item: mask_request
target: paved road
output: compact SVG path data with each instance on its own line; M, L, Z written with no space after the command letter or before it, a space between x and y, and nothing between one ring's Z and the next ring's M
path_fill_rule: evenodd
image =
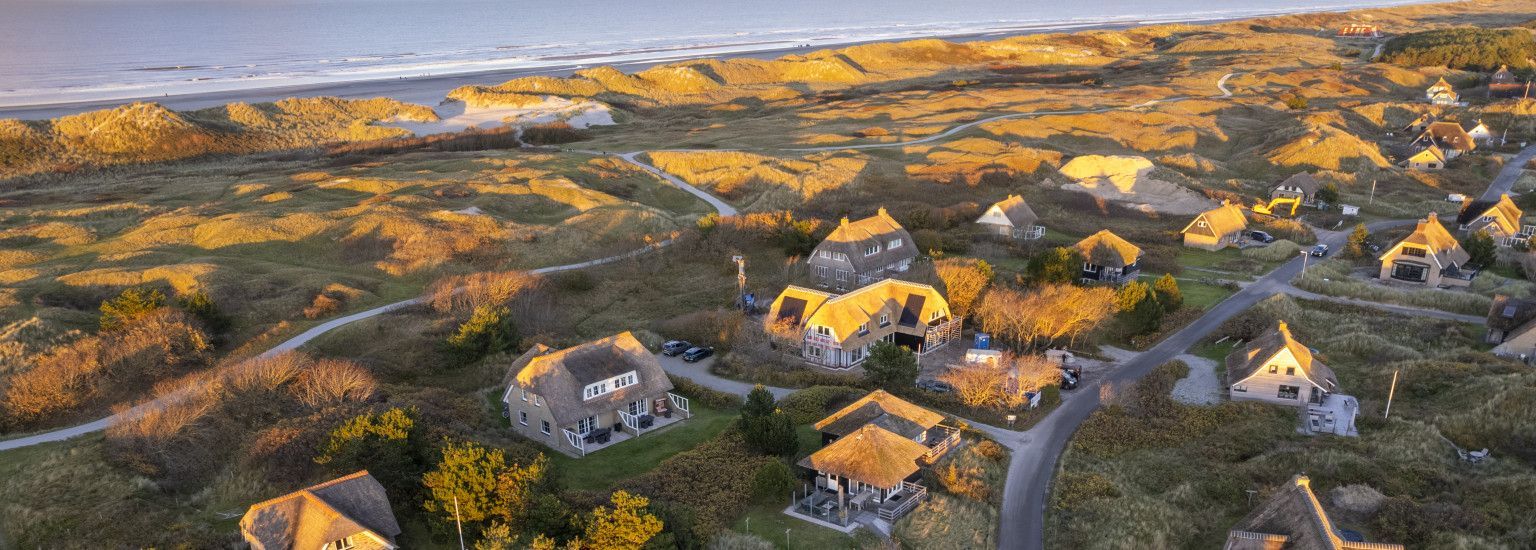
M616 155L620 158L651 173L656 176L675 185L680 188L698 197L713 206L721 216L734 216L738 214L737 209L720 199L683 181L676 177L647 163L638 160L638 156L644 152L630 152Z
M999 549L1044 550L1044 524L1050 487L1059 459L1069 440L1078 427L1100 404L1100 388L1106 384L1113 388L1127 387L1157 367L1182 354L1229 319L1271 296L1284 291L1303 268L1303 259L1299 256L1267 274L1211 308L1202 316L1156 345L1108 373L1102 380L1077 389L1077 397L1066 401L1046 418L1029 430L1001 441L1013 450L1000 517ZM1347 241L1347 232L1320 231L1320 241L1337 250ZM1373 232L1412 222L1401 219L1368 223L1367 228Z
M1524 167L1536 157L1536 144L1532 144L1521 151L1512 159L1507 162L1480 199L1490 201L1497 200L1501 195L1510 193L1513 185L1522 175Z
M711 357L696 363L688 363L677 357L673 357L657 354L657 358L664 370L671 375L689 379L701 385L714 390L739 395L746 395L754 388L754 384L720 377L710 372L710 367L717 358ZM776 399L781 399L797 390L795 389L765 386Z

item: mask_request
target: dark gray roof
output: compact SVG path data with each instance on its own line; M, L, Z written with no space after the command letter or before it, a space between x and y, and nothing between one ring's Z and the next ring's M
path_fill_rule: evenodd
M916 258L918 254L917 247L910 234L881 207L875 216L851 222L846 218L842 219L838 227L821 242L812 253L809 264L827 266L831 269L842 267L839 262L820 257L823 251L845 255L854 273L869 274L897 262ZM903 243L896 249L888 249L888 242L899 238ZM878 246L879 252L867 256L864 251L871 246Z
M1321 188L1321 184L1310 173L1302 172L1293 175L1280 183L1275 187L1293 187L1302 189L1305 194L1309 197L1313 195Z
M1500 294L1495 296L1488 314L1486 324L1490 328L1511 332L1536 318L1536 300L1521 299Z
M509 368L508 385L524 389L541 397L559 425L566 426L588 417L620 409L626 403L643 398L653 398L674 388L655 356L628 331L617 335L558 351L542 346L536 346L517 359ZM584 391L588 385L621 375L634 370L638 379L636 384L615 390L589 400L585 398Z

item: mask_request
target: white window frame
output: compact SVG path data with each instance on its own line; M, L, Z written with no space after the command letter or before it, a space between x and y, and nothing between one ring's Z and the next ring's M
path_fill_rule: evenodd
M814 266L816 276L824 279L828 277L830 269L826 266Z
M814 328L816 334L823 336L834 337L835 339L835 335L830 327L823 325L816 325Z
M636 384L638 380L636 371L630 371L611 378L589 384L584 388L583 392L584 400L591 400L626 387Z
M330 550L351 550L357 547L356 546L352 536L348 536L341 539L333 541L326 546Z
M879 253L881 249L879 243L874 244L865 247L865 256L871 256Z
M519 424L525 426L529 425L527 419L528 419L526 411L522 411L518 411L519 419Z
M890 324L889 314L882 312L879 317L879 326L884 327Z
M584 436L597 429L597 420L595 416L590 416L578 420L576 427L577 427L577 433Z
M903 239L897 238L891 240L887 243L886 250L891 250L899 248L903 245Z
M545 435L551 434L551 428L550 424L548 420L541 420L541 432Z
M525 402L529 401L529 392L525 389L520 389L520 395L521 401Z
M807 357L816 358L822 358L822 351L820 347L814 346L809 346L805 349Z
M826 259L833 259L833 253L827 250L823 250L819 252L820 257Z

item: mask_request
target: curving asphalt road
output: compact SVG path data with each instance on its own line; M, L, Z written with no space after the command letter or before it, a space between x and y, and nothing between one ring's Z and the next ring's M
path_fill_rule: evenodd
M1531 144L1505 163L1503 168L1480 198L1481 200L1494 201L1501 195L1510 193L1513 185L1520 177L1525 166L1536 158L1536 144Z

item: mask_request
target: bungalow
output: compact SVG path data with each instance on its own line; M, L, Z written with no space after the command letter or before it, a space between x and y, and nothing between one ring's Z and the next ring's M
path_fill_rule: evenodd
M1489 87L1489 98L1514 98L1529 97L1530 87L1529 82L1521 82L1506 65L1502 65L1490 78Z
M1144 253L1141 249L1116 235L1106 229L1098 232L1078 242L1075 246L1085 261L1079 278L1086 283L1103 283L1119 285L1136 279L1139 274L1139 261Z
M1346 536L1335 528L1321 503L1310 488L1310 479L1304 475L1296 475L1231 528L1223 550L1278 550L1282 549L1311 550L1403 550L1403 545L1346 540Z
M1504 295L1495 295L1486 322L1488 330L1485 337L1485 342L1496 345L1492 351L1495 355L1528 361L1536 357L1536 322L1536 300L1519 299Z
M1388 249L1379 257L1381 264L1379 274L1380 279L1422 284L1432 287L1469 285L1476 271L1464 268L1471 257L1440 223L1436 213L1431 212L1420 222L1412 233Z
M889 275L907 271L918 255L917 247L908 231L893 219L882 206L875 216L852 222L846 217L842 218L838 227L814 249L809 260L812 280L817 287L845 290L860 287L885 278Z
M1353 397L1336 393L1338 385L1334 371L1313 357L1312 351L1293 339L1286 323L1281 321L1277 326L1227 356L1225 360L1229 393L1233 401L1257 401L1305 408L1308 418L1302 429L1307 433L1333 433L1339 435L1356 436L1355 420L1359 404Z
M1462 154L1472 152L1476 147L1476 140L1457 122L1438 121L1430 124L1426 129L1412 144L1419 147L1438 146L1444 153L1447 159L1453 159Z
M927 497L927 489L921 482L920 469L937 461L959 442L960 430L941 424L944 416L906 401L883 390L876 390L813 425L821 434L823 447L797 463L815 473L815 489L798 500L792 509L799 514L843 525L866 514L865 521L876 519L893 523Z
M859 364L867 358L868 349L877 341L886 341L911 349L920 356L960 339L962 320L951 316L946 299L939 291L930 285L887 279L839 296L797 286L788 286L771 305L767 318L772 333L778 331L771 325L780 325L801 339L801 356L808 362L828 368L845 369Z
M401 532L383 486L365 470L252 505L240 521L240 533L253 550L286 550L296 548L328 550L390 550L398 548L395 539Z
M502 400L513 431L563 453L579 457L686 419L691 415L688 400L671 392L672 384L656 358L629 331L558 351L543 345L536 345L514 361L507 372Z
M1239 244L1247 228L1246 216L1240 206L1224 201L1222 206L1200 214L1182 230L1184 246L1214 251Z
M1322 186L1315 177L1308 173L1302 172L1293 175L1284 180L1273 188L1270 193L1270 199L1297 199L1303 204L1309 206L1316 206L1316 194Z
M1528 228L1522 225L1523 212L1512 201L1507 194L1502 194L1498 200L1494 201L1466 199L1456 221L1460 232L1467 234L1472 234L1485 231L1500 246L1511 246L1528 240L1534 227Z
M1439 170L1445 167L1447 159L1445 152L1435 145L1429 145L1410 156L1401 164L1409 169L1418 170Z
M1376 25L1361 23L1347 23L1340 28L1337 35L1338 37L1351 38L1380 38L1382 34Z
M976 220L977 224L981 225L986 234L1014 240L1032 240L1042 238L1045 227L1036 224L1040 219L1024 200L1019 195L1010 195L1006 198L990 206L981 217Z
M1426 97L1432 104L1439 105L1454 105L1458 103L1459 97L1452 86L1441 77L1438 81L1426 89Z

